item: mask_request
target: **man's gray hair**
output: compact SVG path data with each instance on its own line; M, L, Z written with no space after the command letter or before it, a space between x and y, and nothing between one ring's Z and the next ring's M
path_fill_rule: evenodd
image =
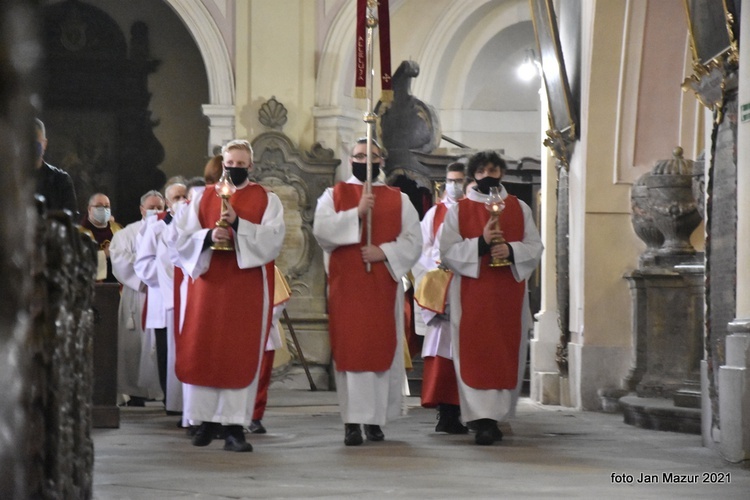
M155 196L159 198L164 202L165 200L164 196L158 191L156 190L151 190L141 196L140 201L140 205L143 206L146 202L147 199L152 196Z

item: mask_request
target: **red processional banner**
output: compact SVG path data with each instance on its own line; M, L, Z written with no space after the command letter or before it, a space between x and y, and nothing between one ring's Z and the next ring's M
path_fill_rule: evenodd
M377 2L370 0L357 0L357 11L355 59L355 98L367 98L367 74L369 70L367 62L367 27L368 3L377 3L378 25L380 31L379 38L381 79L381 101L390 102L393 97L391 73L390 36L389 7L388 0L381 0Z

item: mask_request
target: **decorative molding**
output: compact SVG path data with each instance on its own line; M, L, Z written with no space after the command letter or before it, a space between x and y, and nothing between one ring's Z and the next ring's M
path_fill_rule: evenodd
M332 185L335 168L341 161L334 158L334 152L316 143L310 152L301 151L296 148L288 137L279 131L270 131L261 134L253 141L254 157L253 179L262 184L271 185L276 181L283 185L293 188L297 196L297 205L296 210L301 220L301 229L302 236L301 247L294 249L301 251L299 259L283 270L292 289L301 295L310 293L309 275L317 247L312 232L312 227L316 201L326 188Z

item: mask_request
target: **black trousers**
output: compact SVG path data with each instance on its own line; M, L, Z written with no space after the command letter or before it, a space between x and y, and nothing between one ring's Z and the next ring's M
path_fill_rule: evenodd
M167 355L168 351L167 338L167 328L158 328L154 330L156 343L157 365L160 384L164 394L164 400L166 405L167 391L167 386L166 382L167 376Z

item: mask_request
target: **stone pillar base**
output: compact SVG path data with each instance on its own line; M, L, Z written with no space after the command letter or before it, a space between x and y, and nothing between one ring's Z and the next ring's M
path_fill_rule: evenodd
M750 372L747 365L750 360L750 320L736 320L729 324L730 335L726 337L726 364L719 368L719 413L721 432L720 450L724 458L731 462L739 462L750 458Z
M531 399L538 403L548 405L560 405L561 398L560 395L560 374L557 372L535 372L532 373L531 394Z

